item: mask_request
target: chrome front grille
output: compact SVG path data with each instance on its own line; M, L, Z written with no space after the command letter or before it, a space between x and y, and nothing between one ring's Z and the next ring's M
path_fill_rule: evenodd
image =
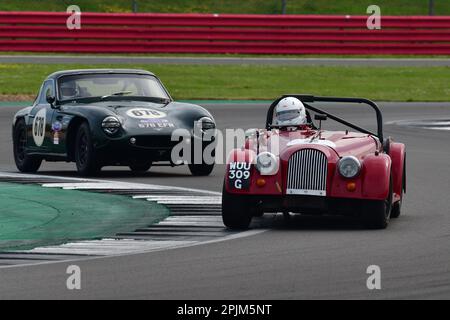
M287 195L301 195L326 196L327 175L328 167L328 163L326 155L322 152L314 149L303 149L293 154L289 160L287 184Z

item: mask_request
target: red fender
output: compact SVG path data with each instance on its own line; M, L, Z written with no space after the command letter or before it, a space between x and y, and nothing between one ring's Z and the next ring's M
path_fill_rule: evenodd
M363 198L367 199L378 200L384 200L388 198L390 186L391 166L391 159L388 155L384 154L374 155L376 154L372 154L365 157L363 161L362 176L363 183L362 190L362 194Z
M405 145L400 143L391 143L390 150L390 155L392 162L393 187L393 192L399 199L401 195L403 190L403 188L407 186L403 184L405 176L404 175L406 171L405 165L406 153L405 149Z

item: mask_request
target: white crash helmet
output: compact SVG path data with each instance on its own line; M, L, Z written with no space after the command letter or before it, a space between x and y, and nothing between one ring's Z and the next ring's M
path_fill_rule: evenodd
M280 126L297 126L307 124L307 119L306 110L303 104L299 99L292 97L288 97L283 99L279 102L275 108L274 117L274 124Z

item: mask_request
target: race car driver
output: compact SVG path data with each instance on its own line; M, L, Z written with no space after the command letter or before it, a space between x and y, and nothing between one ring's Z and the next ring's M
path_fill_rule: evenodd
M60 87L61 99L63 100L67 100L75 98L78 96L78 92L77 87L74 81L69 81L61 83Z
M303 104L299 99L292 97L288 97L281 100L278 104L275 109L274 118L274 124L281 127L296 127L308 124L308 122L306 110Z

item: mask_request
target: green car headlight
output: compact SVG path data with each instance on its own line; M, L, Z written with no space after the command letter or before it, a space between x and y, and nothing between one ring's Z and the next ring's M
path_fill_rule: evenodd
M121 126L120 120L117 118L113 116L109 116L105 118L102 123L102 128L106 134L107 133L109 135L113 135L117 133L119 130Z
M217 128L215 123L214 120L208 117L203 117L196 122L197 125L203 132Z

